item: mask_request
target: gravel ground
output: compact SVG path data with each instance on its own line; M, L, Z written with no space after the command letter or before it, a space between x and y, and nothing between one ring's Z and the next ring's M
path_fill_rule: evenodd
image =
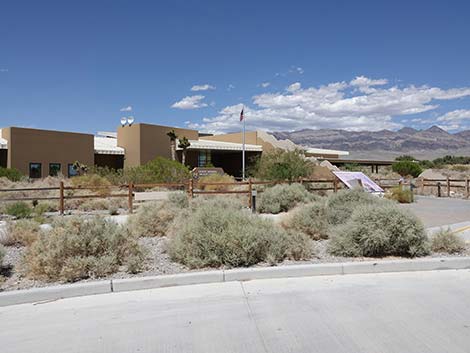
M149 252L143 271L137 274L131 274L121 271L103 279L114 279L182 273L185 272L211 270L211 268L203 269L191 270L187 267L171 261L165 250L166 237L155 237L151 238L141 238L140 242ZM6 255L4 261L4 281L0 283L0 291L4 291L33 288L34 287L43 287L61 284L60 282L49 282L37 281L26 278L22 275L20 264L25 248L13 246L14 247L6 247ZM294 261L286 260L276 266L284 266L300 264L336 263L340 262L363 261L380 261L396 259L401 259L398 257L374 258L359 257L359 258L338 257L328 254L327 249L328 240L323 240L319 241L312 241L312 255L310 259L302 261ZM451 256L446 254L439 254L435 253L426 258ZM454 256L470 256L470 248L467 251L458 255L451 255ZM267 267L272 265L266 263L261 263L252 267ZM97 279L88 279L80 282L92 281Z

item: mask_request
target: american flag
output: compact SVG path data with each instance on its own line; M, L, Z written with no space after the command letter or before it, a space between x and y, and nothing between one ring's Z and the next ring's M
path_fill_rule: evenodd
M244 108L243 108L240 114L240 122L244 120Z

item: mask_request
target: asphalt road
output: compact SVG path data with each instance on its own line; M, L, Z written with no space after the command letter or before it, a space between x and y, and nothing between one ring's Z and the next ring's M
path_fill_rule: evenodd
M420 197L418 196L413 204L402 204L401 206L412 211L415 214L422 220L426 228L447 225L469 221L470 221L470 200L461 199L443 198Z
M119 293L66 299L34 305L28 304L0 308L0 349L1 353L126 352L282 352L357 353L362 352L385 353L470 352L470 270L448 271L335 276L232 282Z

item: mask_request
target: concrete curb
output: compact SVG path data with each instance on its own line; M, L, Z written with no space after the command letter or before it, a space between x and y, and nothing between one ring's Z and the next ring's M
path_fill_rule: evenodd
M451 270L470 269L470 257L451 257L447 258L440 258L405 260L375 261L339 263L295 265L289 266L250 268L210 271L146 277L139 277L126 279L110 280L83 283L14 291L0 293L0 307L19 304L47 302L59 299L90 295L158 288L210 283L219 283L233 281L245 281L259 279L285 278L336 275L401 272L444 270Z

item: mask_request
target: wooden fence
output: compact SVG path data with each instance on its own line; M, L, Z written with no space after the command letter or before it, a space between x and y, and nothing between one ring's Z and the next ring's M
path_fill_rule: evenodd
M338 178L332 179L301 179L290 181L258 181L250 179L246 181L236 182L224 182L200 183L193 179L179 183L129 184L117 186L102 186L98 187L84 186L66 186L61 181L58 187L27 188L15 189L0 189L0 202L17 201L26 201L57 200L59 204L59 210L61 214L65 213L67 200L80 199L123 198L127 198L127 207L130 214L133 209L135 192L142 190L158 188L184 190L192 198L198 195L222 195L227 194L246 195L249 207L252 207L252 195L253 191L262 192L263 186L269 186L280 184L300 183L307 186L308 190L318 192L325 191L331 191L335 192L344 187ZM384 188L396 187L400 183L395 179L377 179L376 181ZM31 196L35 192L43 192L45 191L57 191L57 196ZM21 193L28 193L28 196L2 198L1 193ZM89 191L94 193L83 195L73 194L76 191ZM211 187L216 190L207 190Z
M462 179L453 179L449 178L441 179L432 179L418 178L416 183L419 190L419 193L424 195L426 190L425 188L433 188L430 190L437 192L437 196L440 197L444 196L450 197L452 189L456 189L463 192L463 196L466 198L470 197L470 178Z

